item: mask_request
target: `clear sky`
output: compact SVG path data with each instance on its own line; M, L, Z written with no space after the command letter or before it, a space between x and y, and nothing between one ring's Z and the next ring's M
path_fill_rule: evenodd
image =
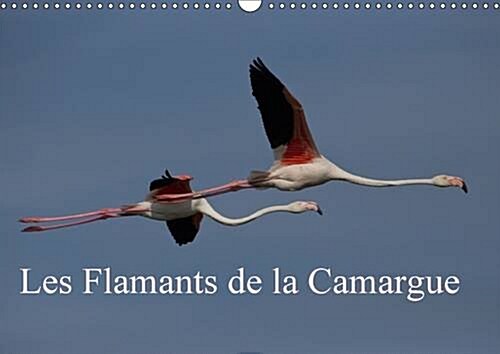
M119 11L3 11L0 15L0 181L2 188L0 261L2 271L0 331L0 352L39 353L237 353L243 351L269 353L393 353L497 353L500 345L500 236L499 137L500 27L498 10L438 11L267 11L247 16L236 8L229 12ZM59 215L142 200L150 181L168 168L175 174L192 174L196 190L246 176L251 169L267 169L272 157L249 86L248 63L259 55L303 103L313 134L322 153L349 171L378 178L425 177L444 172L466 178L471 193L417 186L395 189L373 189L336 182L298 192L244 191L213 198L212 204L227 216L240 216L267 205L301 199L318 201L326 214L272 215L238 228L227 228L205 218L195 243L178 248L162 223L133 218L38 234L22 234L17 218L28 215ZM385 274L458 275L463 282L459 295L429 297L414 305L400 296L315 296L306 289L307 273L320 265L342 274ZM81 268L110 266L116 274L216 274L220 279L221 289L215 296L83 296ZM48 274L73 275L74 292L66 296L21 296L21 267L32 267L33 284ZM229 296L221 285L239 266L264 278L264 292L257 296ZM271 295L271 269L276 266L297 276L301 293L288 297Z

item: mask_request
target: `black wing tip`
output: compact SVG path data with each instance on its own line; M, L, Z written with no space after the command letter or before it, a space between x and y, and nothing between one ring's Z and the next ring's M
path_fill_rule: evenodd
M182 246L193 242L194 241L199 230L198 226L193 223L192 217L187 217L178 219L171 220L166 222L168 228L175 242L178 246Z
M253 63L256 65L265 66L262 60L258 55L254 60L253 58Z
M162 177L162 178L169 179L173 179L173 178L168 169L165 169L164 174Z
M259 84L258 81L262 81L261 85L262 84L270 84L274 85L280 89L281 89L285 86L281 81L264 63L260 57L255 58L250 65L250 76L252 84L252 87Z
M264 63L260 57L255 57L257 58L253 59L250 65L250 71L267 72L269 72L269 70Z
M184 246L185 245L189 245L187 244L193 243L194 240L190 240L188 241L184 240L180 240L174 239L176 244L180 247Z
M153 180L150 184L149 189L151 191L165 186L171 183L175 178L170 173L168 169L165 169L164 173L161 177L161 178Z

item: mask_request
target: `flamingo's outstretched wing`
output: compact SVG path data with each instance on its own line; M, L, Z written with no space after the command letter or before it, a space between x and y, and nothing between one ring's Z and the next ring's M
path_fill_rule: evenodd
M199 230L200 223L204 214L198 213L194 215L189 217L167 221L168 228L177 244L180 246L192 242L195 238Z
M171 176L167 169L164 175L159 179L153 180L150 184L150 193L147 198L156 200L163 195L177 195L191 193L190 181L192 177L187 175L177 176ZM188 217L178 219L170 220L166 222L168 228L177 244L181 246L182 245L192 242L195 238L199 230L200 223L203 217L202 213L197 213Z
M165 175L158 179L153 180L150 184L149 188L150 192L146 198L146 200L157 199L158 196L165 195L170 195L190 193L192 192L190 185L190 180L192 180L192 177L188 175L175 176L171 176L167 169Z
M313 139L307 124L304 111L300 103L288 90L285 86L264 64L260 58L256 58L250 66L250 77L252 89L252 94L256 98L263 122L266 133L271 146L275 153L275 159L285 165L306 163L317 157L321 157Z

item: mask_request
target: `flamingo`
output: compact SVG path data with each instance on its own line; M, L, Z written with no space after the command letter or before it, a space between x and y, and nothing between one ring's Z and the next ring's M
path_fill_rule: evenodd
M467 194L468 190L465 181L459 177L441 174L430 178L421 178L390 180L383 180L364 177L350 173L330 161L320 153L309 129L304 110L301 104L290 92L287 88L265 65L261 59L257 57L250 66L250 78L253 95L257 101L266 134L274 154L274 161L268 171L252 171L247 179L233 181L217 187L199 191L195 193L182 193L174 195L165 194L159 195L157 199L163 201L177 201L189 199L203 198L248 188L276 188L283 191L297 191L308 187L320 185L330 181L345 181L359 185L374 187L389 187L409 185L429 185L437 187L459 187Z
M156 179L150 183L149 191L144 201L117 208L107 208L85 213L54 217L25 217L18 220L23 223L36 223L80 219L84 219L76 222L45 226L29 226L21 231L26 232L37 232L57 229L80 225L106 219L136 215L155 220L166 221L167 226L175 241L179 246L192 242L199 231L200 223L204 214L221 224L229 226L236 226L245 224L267 214L276 212L301 213L313 210L322 216L322 211L318 204L312 201L297 201L284 205L275 205L261 209L245 217L233 219L222 215L212 208L206 199L191 200L175 203L162 203L157 201L158 197L164 194L187 193L192 192L190 185L191 176L187 175L174 176L170 175L169 171L165 169L165 173L160 179Z

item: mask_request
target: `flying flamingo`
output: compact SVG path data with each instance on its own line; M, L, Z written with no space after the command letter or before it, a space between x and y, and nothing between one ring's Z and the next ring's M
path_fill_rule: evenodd
M323 184L330 181L346 181L351 183L373 187L388 187L410 185L429 185L439 187L460 187L466 194L468 190L463 178L445 175L438 175L431 178L423 178L392 180L382 180L363 177L348 172L331 162L320 153L314 141L307 124L304 110L300 103L285 86L264 64L258 57L250 66L250 78L253 96L256 98L263 122L266 134L274 153L274 162L268 171L252 171L248 179L234 181L221 186L196 192L172 195L166 194L159 195L156 199L164 201L176 201L206 197L247 188L275 188L285 191L296 191L304 188Z
M56 217L23 217L19 221L25 223L49 222L78 219L84 220L69 223L46 226L29 226L21 231L26 232L35 232L51 230L74 226L112 218L137 215L151 219L165 221L171 233L177 244L182 245L192 242L199 230L201 219L206 215L219 223L229 226L236 226L248 223L266 214L277 212L302 213L309 211L314 211L322 215L322 211L316 202L295 201L287 205L276 205L261 209L245 217L233 219L223 216L213 209L206 199L191 200L175 203L162 203L156 201L160 195L192 192L189 182L193 177L187 175L171 176L167 169L163 177L150 182L150 192L146 197L144 201L118 208L107 208L85 213Z

